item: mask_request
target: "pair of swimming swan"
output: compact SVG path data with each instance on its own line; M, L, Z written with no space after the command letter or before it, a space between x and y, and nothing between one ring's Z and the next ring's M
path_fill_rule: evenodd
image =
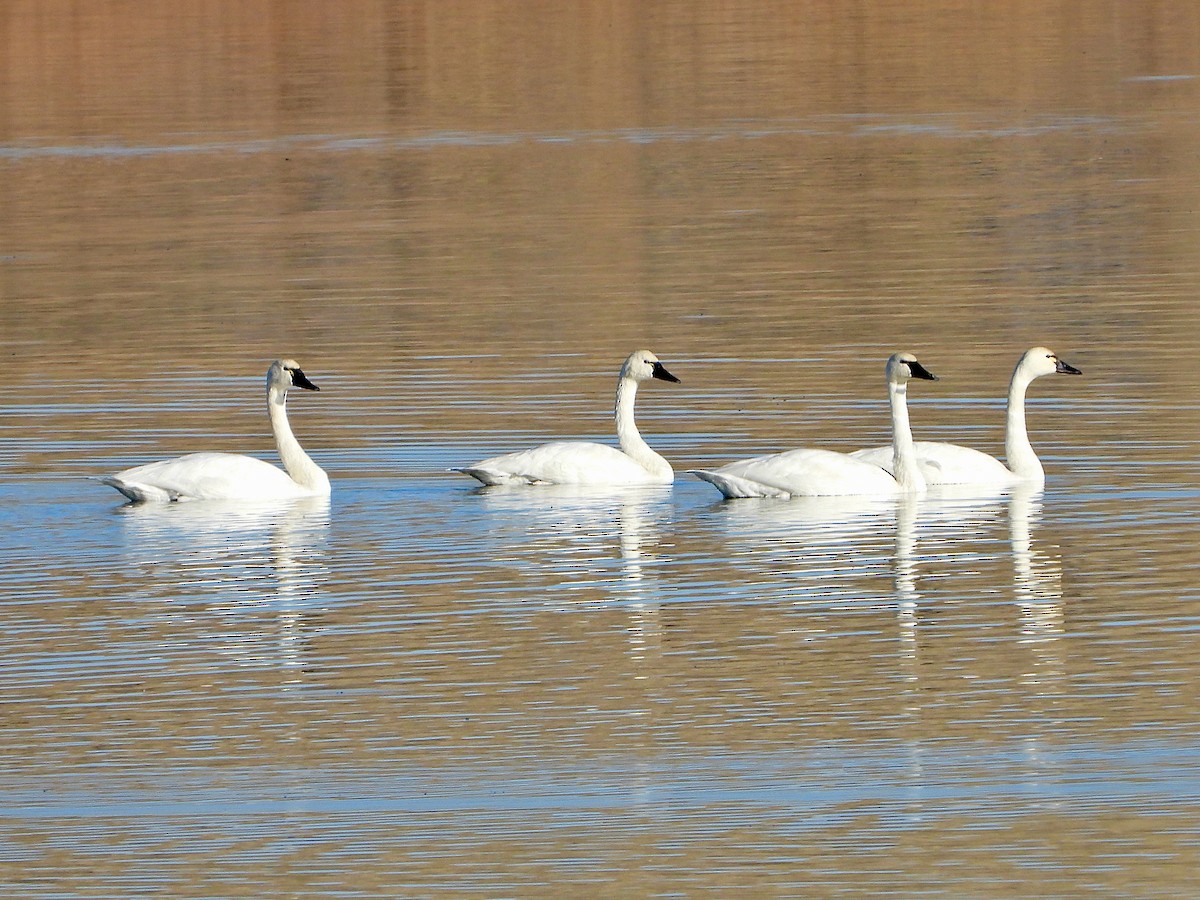
M139 466L99 479L135 502L164 502L184 500L231 500L266 501L330 495L330 482L323 470L304 452L291 431L286 412L286 396L290 387L319 391L294 360L276 360L267 371L268 411L283 469L244 455L204 452ZM582 442L555 442L522 452L493 458L460 470L487 484L542 483L608 485L665 484L674 480L671 465L641 439L634 420L634 401L639 383L652 379L679 382L651 352L637 351L628 358L622 368L617 391L616 414L620 450L606 445Z
M907 383L912 379L938 380L911 353L898 353L889 358L885 369L889 394L893 440L892 445L861 450L848 454L816 449L800 449L731 463L716 470L695 470L691 473L717 487L726 498L870 495L891 495L923 492L930 485L984 485L1000 488L1023 484L1040 488L1045 482L1044 470L1028 439L1024 410L1026 391L1034 379L1049 374L1081 374L1045 347L1036 347L1024 352L1012 375L1008 399L1006 449L1007 464L974 449L949 443L912 440L907 409Z
M977 450L947 443L913 441L907 413L907 383L912 379L937 380L910 352L890 356L886 368L893 432L893 445L848 453L806 448L738 461L713 470L690 470L692 474L715 485L727 498L902 494L920 492L936 484L1043 485L1045 473L1028 439L1023 402L1030 382L1044 374L1081 374L1044 347L1035 347L1024 354L1013 373L1008 396L1006 464ZM289 387L318 391L294 360L276 360L267 372L268 410L283 470L252 457L223 453L197 453L132 468L101 480L135 502L207 499L271 500L330 495L329 478L302 449L290 429L285 406ZM640 349L624 361L618 381L615 411L619 448L590 442L553 442L523 451L493 457L457 470L487 485L516 484L641 485L672 483L674 475L671 465L642 439L634 420L634 403L639 383L654 379L678 382L653 353Z

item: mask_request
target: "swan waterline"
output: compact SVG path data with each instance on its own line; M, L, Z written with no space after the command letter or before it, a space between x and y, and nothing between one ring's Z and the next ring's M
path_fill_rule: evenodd
M1053 374L1078 375L1082 373L1045 347L1033 347L1023 354L1013 371L1008 392L1005 450L1006 463L975 449L950 443L921 441L915 443L915 455L928 485L977 485L1004 486L1020 484L1040 486L1046 482L1044 469L1030 442L1026 425L1025 400L1028 387L1036 378ZM850 454L858 459L891 469L893 458L892 448L884 446L860 450Z
M328 496L331 490L328 476L303 450L291 430L286 411L286 397L290 387L319 391L294 360L282 359L272 363L267 372L266 383L269 418L283 469L249 456L216 452L201 452L134 467L97 480L112 487L133 502L163 502L200 500L265 501Z
M638 431L634 417L635 398L639 384L654 379L676 383L680 380L668 371L656 356L648 350L637 350L626 359L619 373L615 405L616 430L620 449L599 443L575 441L556 441L525 450L489 458L469 466L459 467L452 470L472 477L485 485L541 484L615 486L672 483L675 476L671 465L648 445Z
M926 483L913 453L913 443L907 408L907 385L910 379L939 380L910 353L900 352L889 357L885 368L889 397L893 437L892 451L897 464L893 473L876 464L853 458L848 454L826 450L805 448L738 461L713 470L688 470L690 474L715 485L727 499L762 497L785 498L907 494L925 491Z

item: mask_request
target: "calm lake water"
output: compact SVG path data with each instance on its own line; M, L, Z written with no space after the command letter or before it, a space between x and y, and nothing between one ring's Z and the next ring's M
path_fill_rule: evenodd
M9 64L0 71L0 352L0 893L10 897L830 896L834 895L1187 897L1200 869L1200 457L1200 255L1200 8L1185 2L1071 5L697 3L430 3L90 5L11 2L0 19ZM1018 355L1037 343L1051 346L1085 375L1041 378L1030 391L1030 429L1049 476L1044 493L888 501L727 501L684 470L798 445L851 450L886 439L885 357L910 349L942 380L910 389L915 433L1002 453L1005 386ZM295 356L322 392L291 397L295 433L334 480L329 502L132 507L92 477L205 448L273 457L262 376L277 356ZM612 393L620 361L640 346L654 350L683 383L647 385L638 397L642 432L677 468L674 486L630 491L482 490L448 468L559 436L612 441Z

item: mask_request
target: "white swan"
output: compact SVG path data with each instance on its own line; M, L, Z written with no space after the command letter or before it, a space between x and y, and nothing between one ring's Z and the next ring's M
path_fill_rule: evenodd
M634 406L638 384L651 379L679 382L650 351L640 350L630 355L621 368L616 395L615 416L620 449L598 443L561 441L549 443L527 450L489 458L470 466L452 469L474 477L485 485L526 484L628 485L672 483L674 475L671 465L647 445L640 435L634 420Z
M949 443L920 441L915 444L916 454L924 476L930 485L951 484L984 484L1001 486L1019 483L1039 486L1045 483L1044 469L1030 443L1026 427L1025 406L1026 391L1031 382L1040 376L1058 373L1078 375L1080 371L1059 358L1055 353L1045 347L1034 347L1024 353L1013 372L1008 395L1005 453L1008 465L980 451ZM855 458L891 469L893 452L891 447L875 447L851 453Z
M690 474L713 484L728 498L863 495L890 495L924 491L926 484L912 452L913 444L907 410L907 382L912 378L937 380L911 353L896 353L887 360L886 372L891 411L894 456L899 461L895 476L878 465L853 458L847 454L818 449L801 449L734 462L715 470L691 470Z
M212 452L202 452L131 468L98 480L115 488L132 501L217 500L259 501L330 495L330 484L327 475L301 448L290 428L285 407L287 391L292 386L314 391L319 390L293 360L276 360L269 368L266 381L269 415L278 451L286 472L266 462L249 456Z

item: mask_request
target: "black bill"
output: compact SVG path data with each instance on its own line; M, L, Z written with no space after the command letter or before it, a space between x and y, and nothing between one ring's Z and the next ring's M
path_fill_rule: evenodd
M291 370L293 385L300 388L313 391L318 391L321 389L310 381L300 368L296 368Z
M656 361L652 365L652 376L653 378L675 383L680 383L680 380L668 371L661 363Z

